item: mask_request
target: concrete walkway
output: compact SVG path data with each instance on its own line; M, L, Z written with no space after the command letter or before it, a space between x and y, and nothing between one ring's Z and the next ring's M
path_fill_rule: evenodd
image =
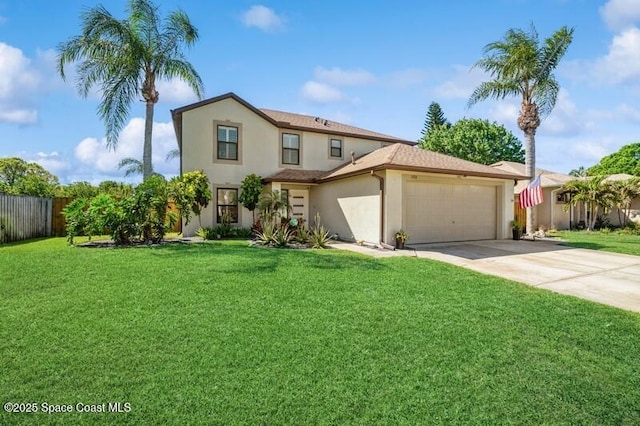
M640 256L635 256L599 251L566 247L555 241L530 241L494 240L490 241L413 245L407 250L397 251L383 250L344 243L337 243L332 246L341 249L346 249L378 257L409 256L438 260L487 274L498 276L530 285L566 294L636 312L640 312Z

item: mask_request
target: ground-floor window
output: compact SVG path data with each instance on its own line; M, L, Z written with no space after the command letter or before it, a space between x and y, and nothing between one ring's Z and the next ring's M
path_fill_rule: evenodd
M216 219L217 223L224 223L223 219L231 223L238 223L238 189L230 188L218 188L216 200L217 206L217 217Z

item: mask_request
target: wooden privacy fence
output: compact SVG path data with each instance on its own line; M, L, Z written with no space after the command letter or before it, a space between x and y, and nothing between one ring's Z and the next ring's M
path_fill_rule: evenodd
M516 197L516 199L514 203L514 220L516 220L523 230L525 229L526 225L526 209L521 209L518 197Z
M16 196L4 194L0 194L0 244L35 238L51 236L52 206L52 199L26 196Z

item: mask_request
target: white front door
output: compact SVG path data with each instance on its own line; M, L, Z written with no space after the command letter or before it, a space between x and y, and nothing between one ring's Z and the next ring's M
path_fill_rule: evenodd
M301 190L295 189L289 189L289 199L292 209L292 218L300 219L303 218L308 225L309 222L309 205L308 201L309 195L309 191L306 189Z

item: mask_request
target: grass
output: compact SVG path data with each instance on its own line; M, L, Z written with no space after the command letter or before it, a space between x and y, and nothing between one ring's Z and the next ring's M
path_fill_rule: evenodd
M566 245L574 247L628 254L640 256L640 236L621 233L615 230L610 232L594 231L557 231L552 234L566 240Z
M0 401L59 404L129 402L129 413L0 414L0 424L390 424L459 423L486 424L640 424L640 315L490 277L438 262L412 258L375 259L336 250L316 251L251 249L242 241L127 249L86 249L66 247L63 239L51 239L0 247Z

